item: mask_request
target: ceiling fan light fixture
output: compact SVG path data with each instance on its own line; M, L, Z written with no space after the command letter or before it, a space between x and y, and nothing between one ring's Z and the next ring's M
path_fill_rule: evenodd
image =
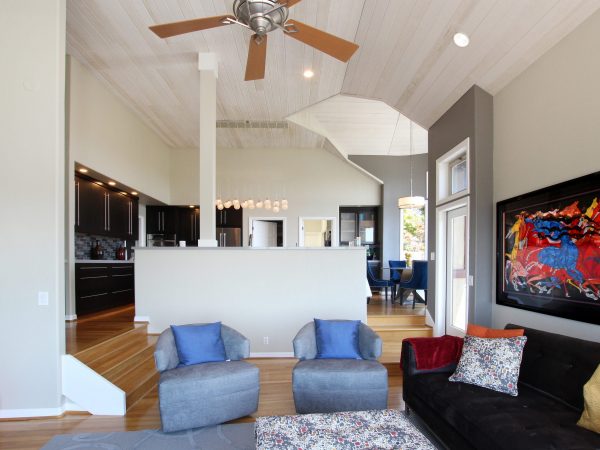
M310 69L306 69L303 73L303 76L308 79L312 78L314 76L314 72Z
M469 45L470 41L469 37L464 33L460 32L459 32L455 34L454 33L453 40L455 44L455 45L461 48L467 47Z

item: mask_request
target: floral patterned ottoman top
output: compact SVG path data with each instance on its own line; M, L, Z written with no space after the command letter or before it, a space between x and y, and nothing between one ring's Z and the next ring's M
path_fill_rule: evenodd
M286 416L275 416L259 417L256 422L255 430L257 441L257 450L283 449L288 450L308 450L321 449L325 450L360 449L378 449L435 450L435 448L399 410L378 410L376 411L344 412L327 414L313 414Z

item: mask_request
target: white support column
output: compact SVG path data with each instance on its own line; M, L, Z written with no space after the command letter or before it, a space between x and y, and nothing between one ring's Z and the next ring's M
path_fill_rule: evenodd
M200 90L199 145L199 169L200 181L199 185L200 195L200 238L197 244L202 247L217 247L216 232L215 196L216 192L216 82L218 75L218 67L215 53L199 53Z

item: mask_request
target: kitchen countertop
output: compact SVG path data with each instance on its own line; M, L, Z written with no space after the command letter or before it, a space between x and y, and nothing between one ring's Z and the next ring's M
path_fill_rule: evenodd
M77 259L76 258L75 263L81 263L96 264L100 263L121 264L132 264L135 262L132 260L110 260L106 259L98 260L85 260Z

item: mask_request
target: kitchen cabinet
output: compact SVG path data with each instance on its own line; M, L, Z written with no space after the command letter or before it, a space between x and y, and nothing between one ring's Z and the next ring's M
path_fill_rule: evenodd
M180 207L160 206L147 206L146 211L146 229L148 234L177 234L179 230L179 221ZM177 241L179 238L177 235Z
M90 179L79 177L75 177L75 231L90 234L115 237L126 240L138 240L138 199L107 188Z
M230 208L225 208L222 210L216 209L216 228L243 228L243 209L241 208L237 210L232 207Z
M360 237L361 245L368 247L368 257L373 258L377 256L376 254L379 248L379 207L340 207L339 233L341 246L347 246L358 237Z
M185 240L187 246L197 246L199 237L200 225L199 221L200 219L200 215L199 208L189 208L180 207L179 210L180 214L179 221L179 230L177 234L178 241Z
M134 265L130 263L115 263L99 261L88 263L75 263L75 272L76 314L82 315L110 308L133 303L135 298L134 277Z
M93 234L104 235L106 232L106 213L105 209L106 199L106 189L103 187L89 180L77 177L75 179L75 231Z

